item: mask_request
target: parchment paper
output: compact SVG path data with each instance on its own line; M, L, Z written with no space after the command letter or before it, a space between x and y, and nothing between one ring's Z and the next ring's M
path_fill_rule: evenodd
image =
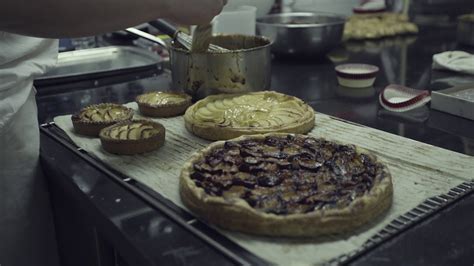
M393 205L387 213L363 228L349 235L324 237L313 240L302 240L260 237L221 230L224 235L255 254L273 263L281 265L320 265L331 259L355 250L392 220L421 203L424 199L447 192L451 188L465 181L470 181L474 172L474 161L473 157L453 152L374 129L340 120L317 112L316 117L316 126L309 134L318 137L354 144L371 151L387 164L392 175L394 186ZM74 135L70 115L55 117L55 123L80 147L115 169L151 188L185 209L179 197L178 188L180 169L192 153L206 146L211 142L198 138L186 131L183 117L152 119L163 124L166 128L166 144L158 150L144 155L126 156L113 155L102 150L99 139ZM136 103L130 103L126 105L136 110ZM137 110L135 116L141 118Z

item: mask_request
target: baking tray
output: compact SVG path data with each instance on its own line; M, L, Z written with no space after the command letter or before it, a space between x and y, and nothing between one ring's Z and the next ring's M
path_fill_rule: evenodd
M159 211L168 218L172 220L179 226L183 228L196 237L204 241L214 249L228 259L230 265L240 265L244 266L257 265L271 265L266 261L248 251L219 233L217 230L198 220L195 217L179 207L155 191L135 180L107 166L83 149L75 145L65 132L53 122L40 125L40 131L94 167L113 181L120 185L146 202Z
M474 120L474 83L457 86L448 89L437 91L432 91L431 96L431 107L434 109L445 112L472 120Z
M474 190L474 178L473 180L464 182L453 188L447 193L438 195L427 199L411 210L401 215L392 221L378 233L372 237L357 250L334 259L327 264L329 265L345 265L353 262L362 256L365 255L376 248L417 225L444 209L455 204L463 198L471 194Z
M261 259L255 254L244 249L219 233L204 223L200 222L191 214L186 212L164 197L155 191L150 189L145 185L110 168L99 161L92 155L83 149L76 146L62 130L53 122L40 125L41 132L58 142L63 146L86 161L111 178L116 182L122 185L173 220L193 234L205 241L228 258L230 262L240 265L271 265L266 261ZM356 250L333 259L324 264L328 266L337 265L348 265L356 261L361 257L368 254L375 249L432 217L435 214L453 205L474 191L474 180L470 180L462 183L452 188L446 193L428 198L414 208L393 220L378 233L368 240Z
M162 59L159 55L143 49L127 46L110 46L104 47L65 52L59 53L57 66L43 75L35 80L35 86L44 86L62 83L69 83L98 78L154 69L162 70Z

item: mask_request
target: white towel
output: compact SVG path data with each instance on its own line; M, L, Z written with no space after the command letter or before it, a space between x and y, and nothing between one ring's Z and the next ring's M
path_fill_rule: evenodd
M474 55L463 51L449 51L433 55L433 63L432 65L433 69L444 69L458 72L463 73L474 75Z

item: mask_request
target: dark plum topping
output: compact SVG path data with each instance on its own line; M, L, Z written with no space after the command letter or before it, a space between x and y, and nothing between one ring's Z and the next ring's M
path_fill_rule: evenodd
M226 141L224 144L224 148L227 150L234 148L239 148L242 146L239 143L231 141Z
M264 143L265 144L269 146L278 147L284 146L289 142L285 139L283 139L280 137L269 136L265 138Z
M261 157L262 155L258 150L246 149L241 149L240 152L241 156L246 157Z
M268 136L263 139L256 140L250 139L238 142L234 141L226 141L223 148L219 148L207 154L203 160L193 165L194 171L191 175L191 179L209 195L222 196L227 200L234 198L242 198L251 206L259 211L281 215L310 212L316 210L333 208L347 205L370 190L377 179L383 177L383 166L377 163L371 155L357 153L355 147L351 145L343 145L312 137L288 134L283 136Z
M191 174L191 178L195 180L202 181L205 179L205 175L203 173L199 172L194 172Z
M270 187L276 186L280 184L281 184L282 180L279 176L273 175L266 175L259 177L257 180L259 186Z
M309 170L318 170L323 164L319 162L315 161L300 161L299 164L301 167L301 168Z
M263 156L268 157L279 159L283 159L288 157L288 154L285 153L280 150L277 151L265 152L264 151Z
M256 158L254 157L250 157L250 156L248 157L244 157L243 161L247 164L254 165L258 164L259 162L260 161Z

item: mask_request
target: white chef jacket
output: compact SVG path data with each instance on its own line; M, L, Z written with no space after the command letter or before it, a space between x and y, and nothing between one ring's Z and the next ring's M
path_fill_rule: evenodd
M0 32L0 241L0 265L18 266L27 265L58 265L57 251L49 199L46 187L39 163L39 133L37 117L37 110L33 88L33 80L55 64L57 57L58 44L56 40L49 40L22 36L8 33Z
M57 60L58 43L57 40L28 37L2 32L0 32L0 133L3 128L26 101L31 90L34 78L44 73L50 67L55 65Z

